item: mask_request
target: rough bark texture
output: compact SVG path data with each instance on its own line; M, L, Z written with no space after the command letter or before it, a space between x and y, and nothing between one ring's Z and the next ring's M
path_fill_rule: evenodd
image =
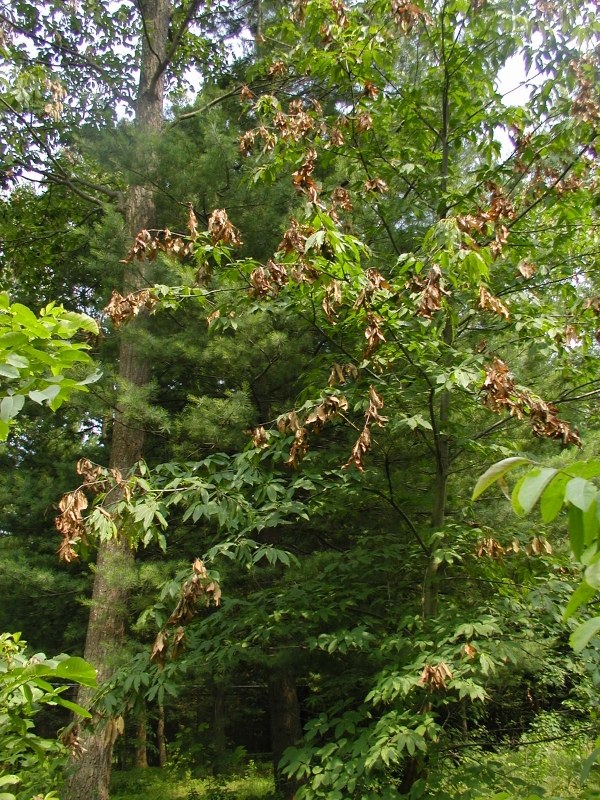
M293 800L298 787L298 783L285 777L279 769L279 763L285 750L289 747L297 745L302 736L302 730L295 678L291 670L287 669L281 669L274 672L269 679L269 698L272 750L275 782L276 788L285 800Z
M138 768L148 768L147 749L147 716L145 707L140 713L137 719L137 723L135 753L135 766Z
M121 539L100 544L99 548L84 655L97 669L100 684L109 679L117 667L124 637L129 581L127 577L133 566L134 556L127 542ZM141 0L138 4L142 19L142 40L140 74L135 125L144 147L161 131L163 116L164 72L171 0ZM113 746L120 731L119 720L101 719L96 715L91 728L86 728L82 734L83 755L71 768L67 783L67 800L104 800L108 799ZM145 433L143 427L131 425L120 408L114 417L111 446L110 466L126 473L138 462L142 454ZM155 227L155 207L152 188L141 185L132 185L126 194L124 211L126 228L132 239L141 229ZM140 386L149 380L150 368L147 358L139 353L131 330L126 330L119 350L119 376L123 381ZM137 261L127 267L123 282L125 294L147 285L147 264ZM84 706L90 704L91 694L87 690L80 693L79 700Z

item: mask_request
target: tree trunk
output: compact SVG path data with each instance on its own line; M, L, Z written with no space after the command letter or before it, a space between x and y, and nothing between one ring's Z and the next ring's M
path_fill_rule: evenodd
M297 781L287 779L281 772L279 764L284 752L287 748L298 744L302 736L302 730L300 716L300 710L296 688L295 677L290 669L282 669L274 671L269 680L269 700L271 727L272 753L276 788L282 795L285 800L293 800L299 785Z
M115 671L121 654L125 629L129 581L127 576L133 569L134 557L127 541L119 538L114 541L100 543L99 547L84 657L97 668L99 685L110 679ZM165 59L170 11L170 0L139 0L138 6L142 19L142 38L140 76L136 106L135 126L144 148L158 135L162 127ZM92 726L82 732L83 753L80 759L72 764L67 783L67 800L108 800L113 744L120 731L119 720L102 718L96 712ZM145 433L142 427L134 427L126 419L122 409L118 409L113 424L110 465L125 474L141 459ZM124 209L126 230L133 239L141 229L155 227L156 213L152 188L141 185L132 185L127 192ZM119 376L125 382L139 386L146 384L150 375L150 365L146 357L138 352L135 340L129 329L122 340L119 352ZM124 292L129 293L147 285L149 272L147 263L137 261L127 268L123 280ZM81 690L79 703L89 707L91 697L90 690ZM118 502L116 492L111 501Z
M215 756L215 771L219 772L222 768L226 752L226 727L225 704L225 696L223 687L220 683L215 686L215 693L213 715L213 741Z
M148 767L147 750L147 716L145 706L144 707L137 717L135 752L135 767L144 769Z
M158 710L157 733L157 740L159 761L159 765L162 769L166 766L167 760L167 752L165 732L165 709L163 703L158 703Z

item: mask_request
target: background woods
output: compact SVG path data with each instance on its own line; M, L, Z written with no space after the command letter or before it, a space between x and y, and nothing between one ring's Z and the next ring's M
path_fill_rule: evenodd
M99 691L85 678L77 701L93 715L67 731L72 754L63 785L49 773L42 788L73 798L104 798L122 796L143 786L148 796L180 781L182 795L329 798L585 796L595 790L597 640L591 635L573 651L568 630L594 615L598 418L597 23L596 5L454 0L426 2L169 3L155 0L132 5L11 3L0 6L2 166L0 350L2 495L0 609L3 630L20 630L33 649L80 654L97 669ZM504 497L510 470L497 469L476 505L472 489L489 464L515 455L546 466L515 489L514 514ZM558 474L591 482L584 503L570 489L541 521L523 515ZM573 547L573 505L585 516L585 548ZM69 721L40 715L46 736ZM26 761L0 762L13 778ZM275 785L259 776L271 758ZM577 611L562 619L577 585ZM15 667L7 638L2 663Z

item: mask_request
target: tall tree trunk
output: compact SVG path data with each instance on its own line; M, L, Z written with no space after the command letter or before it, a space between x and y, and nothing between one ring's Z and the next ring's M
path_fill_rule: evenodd
M157 739L159 761L159 765L162 769L166 766L167 760L167 751L165 731L165 710L164 705L162 702L158 704Z
M135 766L138 768L148 768L147 749L147 715L145 705L137 717L135 752Z
M222 683L216 683L215 690L213 714L213 736L212 736L215 755L215 771L220 772L223 764L226 752L226 726L225 703L225 695Z
M280 772L279 763L285 750L289 747L297 745L302 736L302 729L300 717L300 708L297 694L295 678L291 670L284 668L275 670L269 679L269 700L271 727L272 753L276 788L282 795L285 800L293 800L298 787L297 781L288 779Z
M84 656L96 667L100 685L111 678L118 664L124 637L129 583L128 576L133 570L134 556L126 540L118 538L113 541L100 543L99 547ZM164 72L171 1L167 0L138 0L138 8L142 18L140 78L137 97L135 125L140 142L146 148L160 132L163 118ZM92 726L82 733L83 756L72 765L67 783L68 800L108 800L113 744L120 731L120 722L114 719L102 719L95 713ZM118 409L113 424L110 465L126 474L141 459L145 433L142 427L134 427L126 420L122 409ZM152 188L140 184L129 187L124 205L125 227L132 239L141 229L155 227L156 212ZM119 354L119 376L125 382L139 386L146 384L150 375L150 363L139 351L129 329L122 338ZM123 281L125 294L147 285L149 272L147 263L137 261L126 269ZM83 689L78 700L85 706L90 704L91 692Z

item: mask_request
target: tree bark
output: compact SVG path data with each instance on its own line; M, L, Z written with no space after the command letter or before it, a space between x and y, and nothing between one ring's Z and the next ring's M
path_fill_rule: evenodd
M157 733L157 740L159 761L159 765L162 769L166 766L167 760L167 751L165 731L165 709L163 703L158 703L158 710Z
M147 716L145 706L144 707L137 717L135 753L135 767L144 769L148 767L147 750Z
M269 700L271 727L272 753L275 783L277 789L285 800L293 800L299 785L297 781L288 779L281 772L279 765L284 752L287 748L298 744L302 736L302 730L295 678L292 671L284 668L274 671L269 680Z
M129 581L127 577L133 570L134 555L126 539L119 538L99 545L84 657L96 667L100 686L111 678L118 664L124 639ZM141 15L142 35L140 74L136 106L135 129L145 149L161 131L163 119L164 73L171 0L139 0L138 7ZM80 759L72 764L67 782L67 800L108 800L113 747L120 730L119 720L102 718L96 711L91 728L84 729L81 738L84 751ZM113 423L110 465L125 474L131 470L142 456L145 432L142 426L134 426L126 419L123 409L117 409ZM132 240L141 229L156 227L156 212L152 188L138 183L129 187L124 204L125 227ZM126 383L142 386L149 381L150 367L147 357L139 352L131 329L122 338L119 353L119 377ZM147 285L149 268L145 262L137 261L126 268L123 283L124 292L129 293ZM93 696L89 690L81 690L78 701L88 707ZM110 500L115 503L119 499L116 492Z
M215 690L213 714L213 741L215 756L215 762L214 771L220 772L225 758L227 744L226 739L225 693L222 685L220 683L215 685Z

